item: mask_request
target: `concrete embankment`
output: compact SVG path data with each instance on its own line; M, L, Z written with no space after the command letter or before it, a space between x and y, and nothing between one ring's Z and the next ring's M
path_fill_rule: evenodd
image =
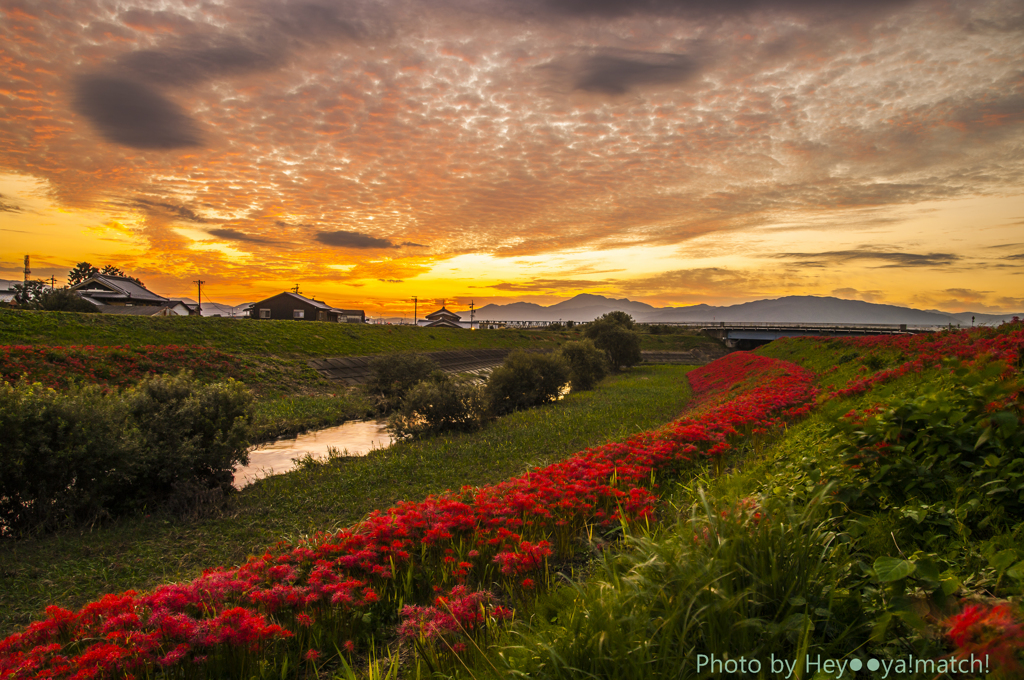
M501 365L511 349L479 349L422 353L436 362L442 370L451 373L473 372ZM362 384L368 380L371 374L370 363L376 355L325 358L310 360L309 365L327 379L338 381L348 385ZM699 348L694 350L681 352L659 351L646 351L642 353L645 363L704 365L728 353L726 349Z

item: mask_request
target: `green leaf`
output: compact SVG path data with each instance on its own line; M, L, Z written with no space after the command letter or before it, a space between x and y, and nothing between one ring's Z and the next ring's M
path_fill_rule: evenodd
M989 564L998 571L1001 572L1006 571L1014 562L1017 558L1016 552L1014 550L1007 549L998 552L988 558Z
M979 438L974 446L974 450L976 450L991 438L992 434L992 430L991 426L985 429Z
M873 565L874 572L880 582L885 583L899 580L907 577L915 571L915 565L909 561L903 559L884 556L876 559Z
M1011 577L1020 580L1024 580L1024 560L1016 564L1008 569L1006 573Z

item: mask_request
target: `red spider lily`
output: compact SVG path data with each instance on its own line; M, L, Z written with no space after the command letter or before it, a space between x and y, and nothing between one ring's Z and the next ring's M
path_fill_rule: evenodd
M958 614L946 620L947 636L956 648L955 656L961 659L970 657L973 653L975 658L988 658L995 662L996 667L1010 677L1018 677L1024 658L1024 625L1016 612L1006 602L992 606L973 604L967 606Z

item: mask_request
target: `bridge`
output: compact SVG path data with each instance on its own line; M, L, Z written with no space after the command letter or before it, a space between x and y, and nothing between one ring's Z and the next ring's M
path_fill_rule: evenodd
M683 325L697 329L704 334L722 341L729 347L743 349L763 344L782 337L803 337L814 336L835 337L877 335L903 335L930 332L935 331L934 327L912 326L905 324L860 324L790 323L737 323L729 322L697 323L684 323L666 324L676 326Z

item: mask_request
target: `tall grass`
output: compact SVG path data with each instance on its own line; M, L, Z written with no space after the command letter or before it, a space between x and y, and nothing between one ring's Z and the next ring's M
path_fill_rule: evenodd
M586 585L566 585L539 606L529 625L520 628L519 639L496 655L504 675L544 678L695 678L712 676L710 660L760 660L767 672L770 655L803 665L803 655L820 653L838 659L850 654L852 637L864 634L864 623L850 614L846 596L838 586L854 564L821 502L797 508L780 501L757 502L749 500L728 508L712 507L704 495L692 515L653 534L628 537L622 552L606 553Z

